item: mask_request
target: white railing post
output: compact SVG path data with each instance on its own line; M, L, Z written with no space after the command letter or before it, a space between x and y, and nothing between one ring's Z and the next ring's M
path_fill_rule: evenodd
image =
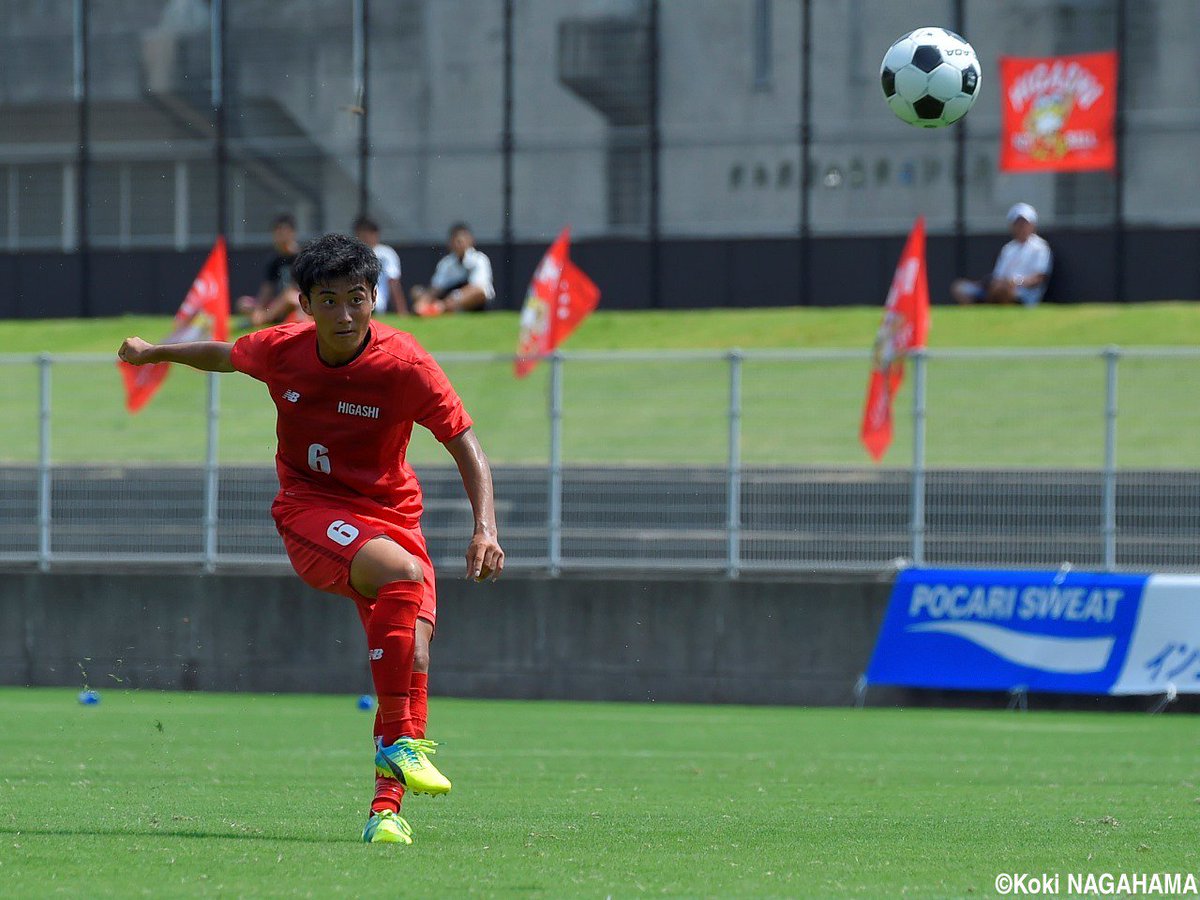
M910 532L912 565L923 566L925 562L925 527L926 455L925 441L926 433L926 389L927 361L924 349L917 348L909 354L913 363L913 400L912 404L913 458L911 480L911 511Z
M556 351L550 356L549 401L550 431L548 501L548 567L551 575L557 576L561 572L562 552L562 502L563 480L562 453L563 357Z
M207 384L206 451L204 469L204 570L211 573L215 570L218 550L218 531L219 449L218 445L219 431L219 373L209 372L206 377Z
M38 569L44 572L49 569L52 555L51 528L51 478L51 374L52 358L47 354L40 354L37 359L39 382L38 509Z
M742 387L742 352L734 348L729 354L729 394L727 468L727 502L726 519L727 541L727 577L732 578L739 577L741 561L741 451Z
M1115 570L1117 561L1116 546L1116 452L1118 400L1118 369L1120 349L1114 345L1104 349L1105 371L1105 428L1103 484L1103 544L1104 566L1106 571Z

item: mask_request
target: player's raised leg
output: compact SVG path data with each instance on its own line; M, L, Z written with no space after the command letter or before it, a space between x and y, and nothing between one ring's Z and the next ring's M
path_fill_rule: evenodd
M401 780L413 793L442 794L449 792L451 784L427 758L437 744L415 736L409 703L416 639L417 618L424 590L421 562L390 539L380 537L365 543L355 556L350 568L350 583L356 591L374 601L366 625L371 671L379 702L379 746L376 756L377 774Z

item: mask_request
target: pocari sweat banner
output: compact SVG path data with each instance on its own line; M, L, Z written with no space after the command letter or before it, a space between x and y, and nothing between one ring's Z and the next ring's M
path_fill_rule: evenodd
M912 569L898 575L867 675L867 683L970 690L1011 690L1097 694L1159 693L1172 688L1184 693L1200 693L1200 577L1013 571Z

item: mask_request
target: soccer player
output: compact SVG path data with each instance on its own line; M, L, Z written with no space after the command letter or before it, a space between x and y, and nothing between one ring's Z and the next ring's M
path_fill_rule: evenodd
M313 241L298 254L293 267L302 306L313 322L280 325L242 337L234 344L206 341L153 345L137 337L126 338L117 355L133 365L175 361L204 371L241 372L266 383L277 410L277 471L281 487L271 511L294 569L310 586L353 599L366 632L371 672L378 698L375 732L376 793L362 840L411 844L411 827L398 813L404 792L446 794L452 785L427 758L437 745L425 739L428 651L436 616L434 572L420 528L423 495L405 456L414 422L428 428L454 458L474 513L474 529L466 553L466 576L480 582L500 576L505 555L498 541L490 467L462 403L442 370L412 336L371 320L380 265L377 255L360 240L330 233Z

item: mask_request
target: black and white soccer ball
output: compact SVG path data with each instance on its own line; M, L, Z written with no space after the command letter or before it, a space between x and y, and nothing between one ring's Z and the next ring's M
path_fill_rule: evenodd
M882 88L887 104L898 118L911 125L930 128L943 127L953 123L965 116L977 99L981 82L981 72L975 51L967 41L954 32L938 27L923 27L906 34L893 43L884 56L880 72Z

